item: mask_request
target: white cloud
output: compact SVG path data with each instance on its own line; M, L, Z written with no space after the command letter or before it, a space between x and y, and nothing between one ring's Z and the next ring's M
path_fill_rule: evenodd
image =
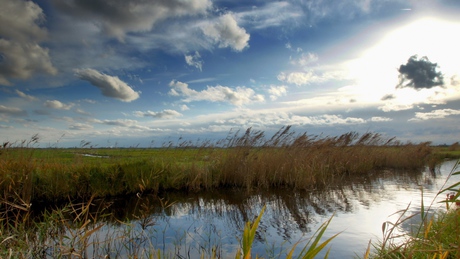
M334 115L324 114L326 115L312 116L298 116L296 115L292 116L291 120L297 124L300 125L304 124L315 125L326 125L347 124L362 124L366 122L365 120L361 118L349 117L343 118L342 116L338 115Z
M45 100L44 106L49 108L63 110L68 110L72 108L75 105L71 103L69 104L65 104L57 100L47 100L46 102Z
M179 96L181 95L186 96L191 96L200 94L196 91L192 89L188 88L188 84L187 83L179 82L181 81L172 80L169 84L170 88L171 86L172 88L169 93L170 95L175 96Z
M342 73L336 72L325 72L320 75L316 74L313 70L311 70L307 72L293 72L286 74L285 72L281 72L277 77L278 80L284 82L297 85L298 86L306 85L314 83L323 83L331 80L335 80L342 79L343 77Z
M342 117L341 115L327 114L312 116L305 116L294 114L289 112L267 111L257 111L245 110L244 112L240 111L239 112L222 119L213 121L223 125L227 125L227 127L239 126L244 127L276 128L287 125L300 126L308 125L317 126L353 125L359 124L363 124L367 122L365 119L354 117Z
M79 108L78 108L74 110L76 111L75 112L82 115L91 115L91 114Z
M202 71L202 69L203 61L199 59L202 58L197 50L194 55L185 55L185 60L188 65L191 66L195 67L201 71Z
M413 108L415 106L412 104L401 104L387 103L382 106L381 106L377 108L385 112L396 111L408 110Z
M130 102L139 98L139 92L134 91L130 86L115 76L110 76L99 72L93 69L78 69L74 71L76 76L81 79L89 82L93 85L99 88L104 96L111 97L120 100L124 102Z
M140 111L135 111L134 114L135 116L140 117L147 117L160 118L167 119L174 118L182 116L182 114L174 110L166 109L164 110L159 112L147 111L144 112Z
M287 93L287 86L270 86L270 89L269 87L268 91L270 95L270 99L273 101L277 99L278 97L285 96Z
M122 129L120 128L140 129L144 130L149 128L144 126L139 125L139 122L135 120L127 119L119 119L111 120L107 119L103 120L97 119L89 119L88 121L92 123L94 123L111 126L115 126L118 128L112 128L111 131L120 133Z
M152 30L156 24L169 18L205 14L212 5L211 0L194 0L184 1L180 0L158 1L144 1L140 0L126 1L115 1L93 0L88 3L74 0L63 1L59 0L54 0L53 3L61 10L72 16L98 25L105 34L115 37L123 42L125 35L129 32L146 32Z
M183 104L184 105L181 105L180 109L183 111L190 110L190 109L187 105Z
M242 24L249 26L254 29L263 29L271 27L286 26L292 26L298 19L303 17L304 14L301 8L286 1L281 1L277 2L267 2L264 6L258 7L254 7L250 10L242 12L235 14L239 22L240 20Z
M244 28L239 27L233 15L229 13L219 17L215 22L206 22L202 27L203 33L210 38L215 42L218 43L220 48L224 48L229 47L236 51L241 51L245 48L249 46L248 43L250 36Z
M409 121L417 121L433 119L440 119L444 118L448 116L455 115L460 115L460 110L448 109L439 109L441 110L436 110L429 112L424 113L422 112L416 112L415 114L415 118L410 119Z
M23 79L29 79L33 74L44 73L55 75L57 72L56 68L52 65L47 49L40 46L39 43L46 39L47 35L46 29L39 26L39 24L45 21L45 16L41 8L36 4L31 1L13 0L3 0L1 4L0 13L0 24L8 26L0 26L0 52L3 57L0 63L0 84L5 85L11 85L10 78Z
M39 100L35 97L30 95L28 95L21 91L17 90L16 91L15 90L16 94L22 98L26 99L28 101L34 101Z
M69 126L70 131L71 130L88 130L93 129L93 126L86 124L80 123L76 123Z
M94 104L97 102L95 100L89 99L83 99L82 101L90 104Z
M3 105L0 105L0 114L15 116L26 116L27 114L27 112L18 108L12 107L7 107Z
M290 63L294 65L298 65L304 67L318 61L318 55L314 53L307 52L307 53L302 52L302 53L299 58L295 59L291 59Z
M376 116L371 118L370 117L369 121L374 122L385 122L392 121L393 119L386 117L382 117Z
M305 10L307 14L306 20L311 23L315 23L323 19L333 17L338 20L349 19L353 19L364 14L370 13L374 10L378 10L380 5L384 4L388 1L368 0L344 0L336 2L325 1L319 0L300 0L299 2ZM410 1L411 3L418 2L428 2L426 1Z
M190 84L193 83L200 83L214 81L217 79L213 77L209 77L207 78L201 78L188 81L186 82Z
M132 127L139 123L135 120L123 119L118 119L116 120L100 120L96 121L101 124L115 126L128 127Z
M174 96L181 96L186 97L182 100L185 102L200 101L223 102L228 102L236 106L240 106L254 102L259 102L264 101L264 97L260 94L256 94L254 90L249 88L243 87L237 87L236 89L232 89L228 87L218 85L214 87L209 86L204 90L198 91L188 88L188 84L178 81L172 80L169 85L172 88L169 93Z

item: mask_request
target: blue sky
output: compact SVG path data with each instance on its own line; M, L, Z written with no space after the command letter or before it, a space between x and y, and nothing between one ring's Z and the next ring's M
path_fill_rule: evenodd
M20 141L38 133L41 146L78 146L83 139L97 146L148 146L178 139L222 139L231 131L251 128L265 131L269 136L283 126L292 125L295 132L333 136L349 132L375 132L404 141L419 142L452 143L460 140L460 50L460 36L460 1L345 0L341 1L315 0L278 1L142 0L42 0L38 1L0 0L0 141Z

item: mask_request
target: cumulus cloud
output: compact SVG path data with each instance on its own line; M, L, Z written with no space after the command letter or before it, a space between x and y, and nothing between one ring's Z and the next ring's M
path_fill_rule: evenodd
M302 54L297 58L291 58L290 63L294 65L298 65L303 67L311 64L318 61L318 57L317 54L308 52L306 53L302 52Z
M393 119L386 117L382 117L376 116L371 118L370 117L369 121L374 122L385 122L392 121Z
M403 104L391 103L387 103L384 105L377 108L380 110L381 110L385 112L397 111L408 110L414 108L414 104Z
M201 59L201 57L198 51L196 51L194 55L185 55L185 60L188 65L191 66L195 67L201 71L202 71L202 68L203 62Z
M1 4L0 13L0 24L8 26L0 26L0 55L2 58L0 64L0 85L12 85L9 79L28 79L33 75L39 73L46 73L54 75L58 72L52 64L49 55L49 50L40 46L39 43L46 39L47 35L47 29L38 26L45 21L45 16L42 9L36 4L31 1L15 0L3 0Z
M167 119L174 118L182 116L182 114L174 110L166 109L164 110L159 112L147 111L144 112L140 111L135 111L134 114L135 116L140 117L147 117L160 118Z
M94 104L97 102L95 100L89 99L83 99L82 102L85 102L90 104Z
M365 120L361 118L349 117L343 118L343 117L339 115L335 115L325 114L326 115L312 116L292 116L292 120L297 122L299 124L321 125L327 125L348 124L362 124L366 122Z
M270 86L270 89L269 87L268 91L270 95L270 99L273 101L277 99L278 97L285 96L287 93L287 86Z
M201 101L222 102L228 102L236 106L240 106L254 102L264 101L264 97L260 94L256 94L254 90L249 88L243 87L237 87L234 89L224 86L217 85L213 87L211 86L207 86L206 90L198 91L189 88L188 84L178 81L172 80L169 85L172 89L170 90L169 94L175 96L180 96L184 97L183 102Z
M47 35L47 30L38 25L45 21L45 16L42 9L38 5L31 1L15 0L2 0L2 7L0 11L0 23L9 26L0 26L0 34L4 37L11 39L15 39L22 42L32 40L41 40L45 39Z
M98 120L97 122L101 124L113 126L129 127L133 127L134 126L138 123L136 120L122 119L118 119L116 120Z
M215 22L208 22L202 26L202 30L204 34L218 44L219 48L224 48L229 47L236 51L241 51L245 48L249 46L248 43L250 36L245 29L238 26L237 22L232 14L228 13L219 17Z
M46 102L45 100L44 106L49 108L61 110L67 110L71 109L74 105L75 104L65 104L57 100L47 100Z
M54 5L63 11L72 16L82 20L91 22L99 26L104 33L123 41L126 34L130 32L141 32L150 31L156 24L169 18L205 14L212 5L211 0L192 0L188 1L176 0L145 1L143 0L116 1L96 0L88 1L80 0L53 0Z
M460 110L448 109L439 109L441 110L436 110L429 112L424 113L422 112L416 112L415 114L415 118L410 119L409 121L417 121L433 119L440 119L444 118L448 116L456 115L460 115Z
M71 125L68 127L70 130L88 130L93 129L93 126L92 126L88 124L80 123L76 123Z
M79 108L75 109L75 112L79 114L88 116L91 115L91 114Z
M312 116L304 116L285 112L255 113L248 111L249 112L241 113L235 117L219 121L220 124L237 125L243 125L248 127L253 126L264 127L275 126L275 127L287 125L299 126L304 125L323 126L346 125L365 124L366 120L362 118L352 117L342 117L341 115L327 114Z
M298 86L306 85L314 83L322 83L335 79L339 79L343 77L338 73L336 72L326 72L320 75L316 74L313 70L311 70L307 72L293 72L289 73L281 72L277 77L278 80L284 82L297 85Z
M134 91L130 86L115 76L110 76L99 72L93 69L78 69L74 71L76 76L81 79L89 82L93 85L99 88L104 96L114 98L120 100L124 102L130 102L139 98L139 92Z
M444 86L443 77L441 72L436 71L437 66L438 67L437 63L431 63L427 57L423 57L419 60L415 54L409 58L406 65L400 65L398 72L400 73L399 78L399 83L396 88L410 87L418 90L426 88L428 89L437 86Z
M16 94L22 98L27 100L28 101L34 101L39 100L35 97L30 95L28 95L21 91L17 90L16 91L15 90Z
M26 116L27 114L27 112L21 109L13 107L9 107L2 105L0 105L0 114L6 115L9 116Z
M188 84L183 82L172 80L169 84L169 86L172 88L169 92L170 95L175 96L191 96L198 95L198 92L192 89L188 88Z

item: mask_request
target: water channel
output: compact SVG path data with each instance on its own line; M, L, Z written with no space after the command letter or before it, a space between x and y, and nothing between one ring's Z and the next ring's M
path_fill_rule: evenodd
M330 244L330 258L347 258L362 257L370 241L375 242L382 239L382 223L388 221L395 222L399 214L391 215L408 207L407 216L420 212L422 201L422 192L425 209L431 206L431 210L444 209L445 205L436 202L446 198L445 193L434 198L446 182L447 177L455 165L455 160L442 163L433 173L427 169L417 172L412 172L389 170L378 172L355 179L349 179L321 189L298 191L287 190L265 191L228 190L224 192L188 193L169 193L160 198L147 195L139 195L130 199L114 199L108 210L122 221L109 221L93 236L95 240L103 241L110 250L126 250L133 251L147 247L168 251L178 258L197 258L203 253L208 257L214 247L221 258L234 258L245 222L254 219L265 205L266 210L261 220L253 247L253 255L257 254L266 258L284 258L287 252L298 241L297 254L323 222L333 217L323 239L328 238L335 234L340 233ZM399 231L410 231L411 223L417 223L420 217L415 217ZM453 183L459 181L458 175L448 180ZM126 247L126 236L131 238Z

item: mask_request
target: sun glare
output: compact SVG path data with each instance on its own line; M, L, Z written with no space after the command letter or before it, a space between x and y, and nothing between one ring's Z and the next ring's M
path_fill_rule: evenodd
M459 74L457 61L460 60L460 55L457 49L460 44L460 38L456 34L460 29L460 22L450 22L432 18L422 18L411 23L391 30L376 44L370 48L363 51L360 57L348 63L347 66L351 78L355 79L356 86L355 93L361 93L361 98L368 102L377 102L381 100L382 96L389 94L395 95L395 99L402 104L407 104L420 102L428 97L427 91L409 91L413 94L410 94L406 91L396 90L395 87L398 83L398 68L401 64L405 64L410 57L414 55L421 57L426 56L432 62L438 64L440 70L444 75L446 87L450 82L450 78L454 75Z

